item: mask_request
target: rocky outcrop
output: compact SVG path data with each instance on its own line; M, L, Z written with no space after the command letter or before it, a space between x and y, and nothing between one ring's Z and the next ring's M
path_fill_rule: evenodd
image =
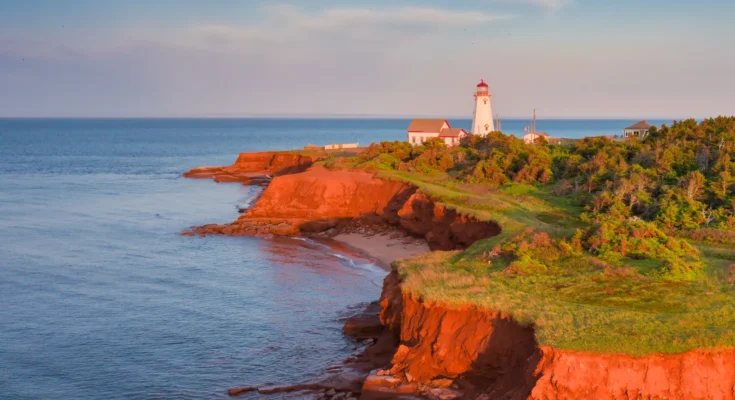
M519 325L510 315L471 306L453 307L423 301L402 290L397 274L394 270L386 279L381 300L381 323L394 335L398 345L390 365L369 376L363 388L363 393L407 392L412 390L429 397L435 390L450 390L443 396L476 399L552 400L556 399L735 399L735 348L710 351L692 351L681 354L659 354L642 357L613 354L586 353L555 349L537 345L532 326Z
M415 191L411 186L404 183L377 179L365 172L340 171L329 171L319 166L302 173L277 177L272 181L253 207L245 212L232 224L202 226L193 231L198 234L253 235L292 235L325 231L347 221L364 216L383 216L387 214L396 214L402 203L396 203L396 199L407 198Z
M449 250L465 248L477 241L500 233L500 228L495 222L480 221L472 217L460 214L453 210L437 204L428 196L420 192L416 192L405 202L397 214L397 221L402 227L413 235L425 237L433 250Z
M375 220L402 227L411 235L426 238L432 250L448 250L467 247L476 241L500 233L500 227L493 222L479 221L436 204L427 196L417 191L415 187L407 183L376 178L371 174L359 171L331 171L315 165L305 172L275 177L253 207L245 212L232 224L203 226L194 229L191 234L260 235L292 235L321 232L334 228L358 218Z
M316 161L315 157L283 152L259 152L255 153L241 153L235 163L230 166L200 167L194 168L182 175L188 178L211 178L218 182L241 182L245 184L254 184L265 185L271 180L265 176L277 176L301 172L306 170Z
M519 325L511 316L470 306L458 308L423 302L402 290L396 270L385 279L383 292L380 300L381 310L380 318L386 329L392 332L399 344L389 367L374 374L383 378L368 378L364 392L376 391L385 392L384 382L401 394L410 388L426 395L433 389L443 389L461 393L457 397L473 398L484 393L491 399L526 399L535 383L534 368L540 357L540 352L536 344L532 327Z

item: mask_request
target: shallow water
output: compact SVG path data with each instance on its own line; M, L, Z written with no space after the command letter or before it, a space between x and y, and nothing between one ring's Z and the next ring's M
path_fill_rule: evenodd
M342 336L339 319L355 312L359 304L377 299L385 272L358 256L317 243L294 239L271 240L237 237L182 237L177 234L192 225L230 222L237 217L236 206L257 195L257 188L180 178L180 173L194 166L232 164L239 152L296 148L310 144L345 143L404 139L406 120L0 120L0 383L2 399L49 398L69 399L126 398L222 398L232 386L306 382L324 375L324 368L338 364L352 352L354 344ZM576 132L601 132L623 122L572 121L558 129Z

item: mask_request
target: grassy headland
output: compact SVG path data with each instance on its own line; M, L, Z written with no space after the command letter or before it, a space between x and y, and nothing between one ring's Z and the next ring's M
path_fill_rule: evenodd
M498 236L478 242L464 252L437 252L401 262L398 267L406 289L428 301L438 301L454 305L472 304L512 314L518 321L534 324L540 344L568 350L624 353L634 355L681 352L692 349L735 346L735 250L735 118L718 117L698 124L692 119L653 129L643 140L614 141L604 138L589 138L556 146L542 142L531 145L499 132L464 139L460 146L449 148L437 139L416 147L404 142L375 144L359 155L329 157L324 163L327 168L356 168L374 171L384 178L410 182L442 204L483 220L496 221L504 231Z

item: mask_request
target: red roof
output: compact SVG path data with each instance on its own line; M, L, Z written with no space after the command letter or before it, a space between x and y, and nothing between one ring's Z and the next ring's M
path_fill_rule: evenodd
M439 133L444 127L446 124L446 127L450 127L448 121L441 119L413 119L408 128L408 132L418 132Z
M467 133L464 129L460 128L446 128L448 129L444 129L440 132L440 136L441 138L448 137L459 137L467 134Z
M481 79L481 82L476 86L479 87L483 87L487 88L489 86L484 82L485 81Z
M644 120L626 128L624 129L632 129L630 130L639 129L648 129L652 128L652 125L648 124L646 120Z

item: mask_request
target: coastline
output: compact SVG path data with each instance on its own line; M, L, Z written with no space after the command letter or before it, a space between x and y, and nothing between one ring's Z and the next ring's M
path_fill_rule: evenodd
M375 260L377 265L389 272L394 261L415 256L421 254L431 252L426 240L415 238L408 236L396 229L393 233L391 231L380 233L361 233L357 232L349 233L340 233L331 238L332 239L354 249L358 250L370 258Z

